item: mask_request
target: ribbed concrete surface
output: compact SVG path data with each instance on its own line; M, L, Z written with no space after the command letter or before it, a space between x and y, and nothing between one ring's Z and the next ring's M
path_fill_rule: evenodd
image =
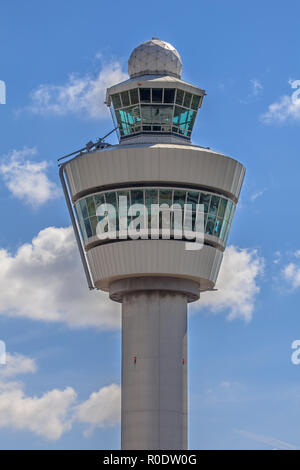
M106 150L92 153L78 157L66 163L65 168L73 200L88 190L92 191L103 186L112 185L117 188L119 184L144 183L159 182L170 183L179 183L186 186L193 185L208 187L232 198L236 201L239 195L244 176L245 169L240 163L233 159L212 151L189 145L165 144L140 145L120 146Z
M88 262L95 285L99 288L107 290L111 282L117 279L129 277L134 277L154 275L163 276L174 276L178 278L182 278L191 279L200 283L200 290L206 290L212 288L216 281L222 258L222 252L210 246L204 245L201 250L193 251L189 251L185 250L185 242L181 241L167 240L131 240L129 241L122 241L101 245L90 249L87 253Z

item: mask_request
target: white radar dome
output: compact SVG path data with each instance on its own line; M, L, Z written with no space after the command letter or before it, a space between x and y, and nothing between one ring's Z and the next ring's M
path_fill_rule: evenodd
M128 63L128 71L131 79L132 78L144 75L169 75L177 78L181 78L182 68L182 62L179 53L172 45L157 38L152 38L152 40L144 42L135 48L131 54Z

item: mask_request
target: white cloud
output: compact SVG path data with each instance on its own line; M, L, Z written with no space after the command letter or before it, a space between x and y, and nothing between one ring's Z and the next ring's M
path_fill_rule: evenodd
M262 91L263 90L263 86L260 81L256 79L252 79L251 81L252 89L252 95L255 96L259 95Z
M265 123L279 122L283 122L289 120L300 120L300 100L299 96L300 92L300 88L290 95L286 95L282 96L279 100L269 105L267 112L261 116L261 120ZM292 88L296 88L300 86L300 80L292 81L290 80L289 82Z
M91 425L90 430L85 434L87 435L96 427L102 427L113 426L121 421L121 389L119 385L111 384L111 385L104 387L97 392L92 393L87 401L84 402L79 405L76 410L76 418L77 420Z
M84 76L70 75L66 83L62 85L45 84L41 85L31 93L31 104L29 108L34 114L47 115L47 114L63 116L69 114L79 114L84 118L99 119L108 117L108 109L104 104L106 89L115 84L125 80L129 77L122 70L120 62L115 62L104 65L97 76L87 75Z
M234 246L230 246L226 248L218 279L216 285L217 291L203 293L197 303L191 304L192 309L206 308L215 313L221 311L228 310L229 312L227 319L231 320L235 318L242 318L246 321L250 321L253 314L255 299L260 290L257 284L257 277L263 272L264 264L263 258L258 255L257 250L240 249Z
M104 387L97 392L91 394L88 400L84 401L80 405L75 405L77 397L75 390L71 387L67 387L63 390L53 389L45 393L40 397L34 396L30 397L25 394L22 383L7 380L17 375L36 372L37 368L34 359L18 354L7 354L7 364L0 367L0 427L10 427L18 430L29 431L51 440L58 440L64 432L71 430L72 424L76 421L91 424L91 431L96 427L113 426L120 421L120 386L114 384Z
M65 228L49 227L41 231L31 243L23 244L13 256L6 250L0 250L0 314L4 315L30 318L35 320L53 322L63 322L71 326L79 327L94 326L106 329L120 327L120 309L119 305L109 300L108 295L99 291L89 291L86 282L77 247L71 227Z
M47 175L48 162L44 161L38 162L31 160L37 153L36 148L27 148L25 147L21 150L13 150L7 155L2 158L0 165L0 173L7 187L13 195L15 197L35 207L39 206L51 199L58 197L60 193L56 184L50 181Z
M52 440L58 439L65 431L71 428L71 420L69 416L69 408L76 398L76 393L70 386L63 390L54 389L44 394L40 397L27 397L24 391L22 383L7 381L7 379L20 374L31 373L36 372L36 365L34 360L26 356L6 354L6 365L0 367L0 427L11 427L20 430L31 431L37 434Z
M20 374L33 373L37 370L36 364L34 360L28 357L18 354L12 355L8 352L6 355L6 363L5 367L0 367L0 380L6 379L13 376Z
M258 191L252 194L250 198L251 202L255 202L256 199L260 197L264 194L265 190L262 190Z
M282 269L282 274L284 279L290 284L293 290L299 288L300 286L300 266L292 262L288 264Z

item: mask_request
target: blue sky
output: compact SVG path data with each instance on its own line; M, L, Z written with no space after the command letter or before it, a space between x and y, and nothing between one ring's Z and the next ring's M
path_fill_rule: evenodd
M0 79L5 81L7 89L6 105L0 105L0 199L2 218L0 238L0 340L6 341L8 366L0 366L0 449L118 448L120 444L119 412L120 356L119 307L107 300L104 294L88 291L73 238L68 215L59 187L56 158L83 146L91 139L102 136L112 128L110 117L102 103L106 86L126 78L128 58L133 48L154 36L171 43L178 49L183 61L183 78L205 89L207 93L193 132L193 142L222 152L236 158L246 166L246 176L218 283L218 292L206 294L192 309L189 321L189 447L196 449L247 449L300 448L300 367L291 363L291 343L300 337L299 311L300 289L299 150L300 103L292 101L292 82L300 79L299 57L300 39L299 33L300 7L297 1L279 2L191 1L186 9L179 1L142 3L79 1L26 2L16 1L1 3L0 54Z

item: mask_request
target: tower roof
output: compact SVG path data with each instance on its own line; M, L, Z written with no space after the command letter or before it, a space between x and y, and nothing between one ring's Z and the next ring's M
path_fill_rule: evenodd
M152 38L152 40L144 42L135 48L132 52L128 62L128 72L131 78L132 78L144 75L166 75L173 76L177 78L181 78L182 68L182 62L179 53L172 45L157 38Z

